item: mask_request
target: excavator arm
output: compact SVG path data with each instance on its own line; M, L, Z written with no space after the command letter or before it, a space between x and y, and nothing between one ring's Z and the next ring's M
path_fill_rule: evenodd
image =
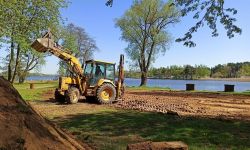
M70 54L64 51L62 47L56 43L55 43L53 39L52 34L49 30L42 38L39 38L32 43L31 47L35 49L36 51L41 52L47 52L47 51L54 55L62 60L63 60L69 64L72 68L73 72L77 74L78 76L83 77L83 70L81 67L81 65L78 59Z
M81 93L83 93L85 89L85 82L83 74L83 70L81 67L81 65L78 59L72 55L66 52L61 46L54 42L52 35L53 34L49 31L41 38L39 38L34 41L31 46L33 48L37 51L43 53L48 51L49 52L55 56L66 62L70 66L73 73L75 74L74 81L76 81L76 83L72 82L72 84L74 84L78 86ZM71 81L73 81L72 79Z

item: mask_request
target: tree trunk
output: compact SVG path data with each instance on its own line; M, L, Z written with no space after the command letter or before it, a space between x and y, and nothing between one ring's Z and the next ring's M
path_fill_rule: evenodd
M141 82L140 86L146 86L147 82L147 73L143 72L141 74Z
M16 77L19 64L20 59L19 61L20 51L20 46L18 43L17 50L16 62L15 66L14 71L11 82L13 84L15 80L15 76Z
M14 60L14 44L12 40L11 41L11 47L10 58L8 66L8 81L11 81L12 75L12 68Z
M27 75L27 70L22 70L24 71L18 70L18 74L17 72L18 77L18 81L20 84L24 83L25 79Z
M19 76L19 82L20 84L24 83L26 76Z

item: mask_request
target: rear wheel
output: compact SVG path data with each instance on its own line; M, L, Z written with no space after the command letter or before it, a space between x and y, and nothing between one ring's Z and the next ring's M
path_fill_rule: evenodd
M79 89L78 89L75 87L71 87L66 93L66 101L70 104L74 104L78 102L80 95Z
M56 89L54 95L56 101L61 102L65 102L65 96L61 94L58 90L59 89Z
M112 84L106 83L104 83L104 84L100 86L97 90L97 101L102 104L110 104L114 101L116 96L116 92L115 88Z

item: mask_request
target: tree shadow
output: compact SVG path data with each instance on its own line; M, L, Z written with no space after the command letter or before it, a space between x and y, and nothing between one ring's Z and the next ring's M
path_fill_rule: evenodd
M218 119L212 119L188 117L181 118L176 116L155 113L121 110L113 112L111 111L102 112L94 114L81 114L66 116L63 118L55 118L54 120L62 127L75 132L80 132L77 136L81 139L85 138L80 136L103 136L108 139L109 138L123 136L138 135L146 140L159 141L173 141L180 140L186 142L191 147L201 148L201 149L209 147L223 149L231 148L244 149L250 147L250 122L224 120Z
M34 101L41 103L54 103L56 105L71 105L69 104L65 101L59 101L54 98L47 98L49 99L36 100ZM78 103L83 103L92 104L96 104L94 105L101 104L97 102L99 101L93 100L87 100L86 98L83 98L79 99Z

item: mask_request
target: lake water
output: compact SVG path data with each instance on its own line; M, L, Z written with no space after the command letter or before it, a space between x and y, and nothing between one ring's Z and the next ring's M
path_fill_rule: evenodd
M152 87L168 87L172 89L179 90L185 90L186 86L186 84L195 84L195 89L198 90L218 91L223 91L224 89L224 84L231 84L235 85L235 91L241 92L243 91L250 90L250 82L245 82L229 81L225 81L205 80L178 80L158 79L148 79L148 83L147 86ZM58 78L58 76L31 76L26 79L28 80L57 80ZM126 78L125 81L126 86L139 86L140 82L140 79L138 79Z

